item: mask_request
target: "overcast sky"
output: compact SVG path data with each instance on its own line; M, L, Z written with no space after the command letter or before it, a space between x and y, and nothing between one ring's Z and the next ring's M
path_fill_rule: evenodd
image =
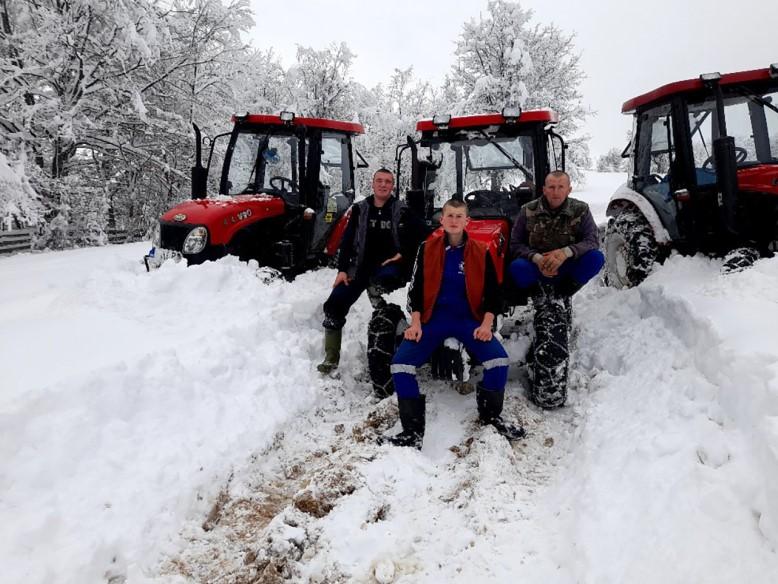
M521 5L534 11L534 22L556 24L559 28L576 34L576 44L582 55L582 67L588 77L581 87L586 105L596 112L584 128L591 136L590 148L594 159L613 146L624 147L631 121L620 113L623 101L669 82L695 77L706 71L726 72L765 67L778 61L775 27L778 23L778 0L653 0L643 3L636 0L592 0L588 2L569 0L523 0ZM333 42L344 41L357 56L352 71L355 80L369 87L388 79L395 67L413 66L415 74L437 86L452 66L454 45L464 23L485 11L487 0L393 0L378 2L367 0L294 0L287 2L252 0L257 25L251 42L258 48L274 48L286 67L294 63L297 44L321 49Z

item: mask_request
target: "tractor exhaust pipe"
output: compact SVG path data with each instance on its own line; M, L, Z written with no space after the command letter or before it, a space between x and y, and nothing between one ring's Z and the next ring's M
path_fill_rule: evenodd
M201 133L199 127L194 123L192 123L194 129L196 140L196 156L195 165L191 169L191 189L192 199L204 199L207 194L207 182L208 170L202 166L201 159Z
M713 141L713 151L716 165L717 183L719 190L719 199L718 203L723 223L731 237L736 237L739 233L736 216L738 184L735 145L734 137L722 136Z

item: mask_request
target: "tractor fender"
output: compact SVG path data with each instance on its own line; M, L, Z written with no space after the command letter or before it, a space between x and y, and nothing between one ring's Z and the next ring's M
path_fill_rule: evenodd
M639 210L646 219L654 232L656 242L661 245L669 245L672 241L670 234L663 224L657 212L645 196L629 188L626 183L621 185L611 197L606 210L607 217L613 217L619 214L620 210L631 204Z

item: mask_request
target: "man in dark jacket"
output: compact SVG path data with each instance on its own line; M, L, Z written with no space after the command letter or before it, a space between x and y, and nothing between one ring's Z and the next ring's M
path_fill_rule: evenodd
M420 246L414 267L408 299L411 323L392 361L391 369L403 432L386 440L395 445L421 447L425 426L425 396L420 394L416 376L416 367L426 362L434 350L448 337L455 337L482 363L484 370L483 380L477 387L477 404L480 420L495 427L499 433L511 440L524 437L524 429L507 423L501 418L508 367L508 356L501 344L491 333L495 316L501 309L500 288L492 258L484 244L468 237L464 230L468 220L466 203L459 200L451 200L443 205L441 220L444 236L431 238Z
M543 188L543 196L523 206L513 227L510 245L511 257L515 258L509 269L512 278L520 289L536 292L540 289L569 298L600 271L604 263L604 257L599 248L597 228L588 206L585 202L569 197L571 191L570 178L564 171L554 171L547 176Z
M372 185L374 194L354 204L351 208L349 222L339 248L338 273L332 286L332 291L324 304L325 360L317 366L320 372L328 373L337 368L340 358L342 328L351 307L366 289L375 309L384 302L381 295L403 286L408 277L409 256L423 236L418 222L412 217L404 203L391 196L395 178L390 170L382 168L374 173Z

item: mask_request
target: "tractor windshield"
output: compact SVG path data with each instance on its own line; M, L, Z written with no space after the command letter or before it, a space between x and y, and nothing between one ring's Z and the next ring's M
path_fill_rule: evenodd
M734 138L736 149L736 160L739 167L762 164L778 163L778 90L762 93L755 93L743 87L728 95L724 101L725 118L727 133ZM713 157L712 140L717 137L716 110L715 100L711 98L702 102L689 104L689 118L692 142L693 154L699 182L715 182L715 161Z
M535 186L533 137L529 136L491 137L485 134L475 133L468 137L450 142L433 142L421 146L428 146L427 161L435 167L435 172L428 174L426 190L434 193L434 207L439 208L449 199L455 196L462 198L476 191L512 191L521 186ZM420 153L424 157L424 147Z
M298 138L292 135L240 132L235 140L229 164L227 183L227 194L232 195L262 192L271 192L282 188L288 191L297 190L298 166Z

